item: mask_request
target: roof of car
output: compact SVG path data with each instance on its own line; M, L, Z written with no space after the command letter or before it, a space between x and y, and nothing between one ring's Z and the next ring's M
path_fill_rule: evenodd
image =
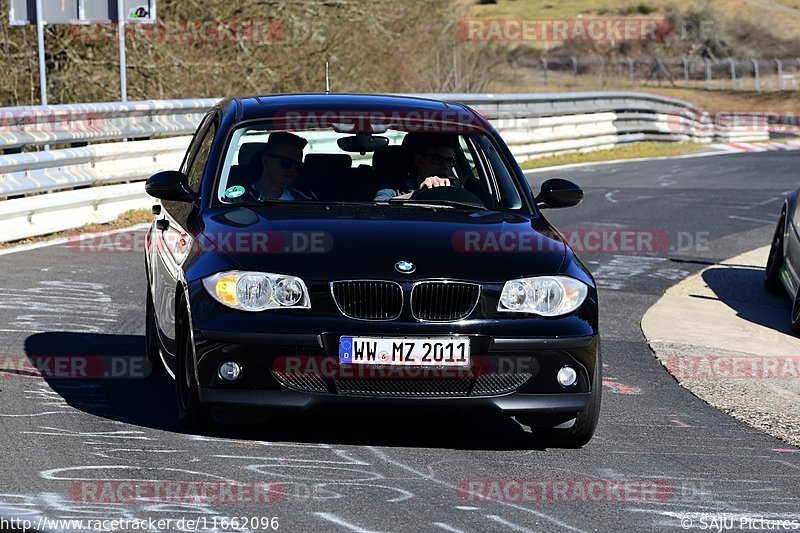
M238 120L246 120L270 117L281 111L290 111L318 109L335 111L340 110L356 111L365 110L378 110L386 112L398 112L421 111L437 112L456 111L463 113L466 109L471 114L475 113L466 106L458 103L426 98L394 95L305 93L307 94L284 94L224 99L217 104L223 111L231 106L235 106Z

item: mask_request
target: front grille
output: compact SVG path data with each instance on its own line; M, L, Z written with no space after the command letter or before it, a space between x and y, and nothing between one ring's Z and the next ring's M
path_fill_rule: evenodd
M272 373L276 380L283 386L289 389L304 392L327 393L328 389L324 379L318 375L312 374L303 374L295 372L277 371L273 369Z
M523 385L532 377L531 373L492 373L482 375L476 379L475 383L472 390L472 395L477 396L487 396L503 394L515 391Z
M332 293L339 310L348 317L369 320L391 320L396 318L401 314L403 296L401 286L395 282L362 280L364 281L341 281L332 283Z
M330 391L325 379L318 375L272 370L273 375L282 386L295 391L326 394L330 393L347 396L439 398L456 397L474 397L497 396L514 392L521 387L533 376L529 373L482 373L477 376L467 369L463 375L444 378L345 378L332 378L334 392Z
M466 377L458 379L437 379L433 378L425 379L339 379L335 382L338 393L344 395L396 397L456 397L468 395L472 378Z
M421 282L414 287L411 298L411 311L416 319L428 321L450 321L457 320L467 317L476 306L479 295L479 285L459 282L443 282L433 281L431 282Z

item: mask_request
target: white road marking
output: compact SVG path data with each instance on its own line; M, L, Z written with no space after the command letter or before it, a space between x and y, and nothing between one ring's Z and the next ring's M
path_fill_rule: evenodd
M416 475L424 479L443 486L455 491L457 486L420 471L412 467L394 459L382 451L373 446L364 446L377 455L384 461ZM584 530L574 527L562 521L557 518L535 510L531 508L504 501L488 500L494 503L525 512L533 514L562 528L577 532L584 533Z
M9 317L4 325L12 328L49 331L58 330L99 333L107 331L108 325L118 320L119 310L108 293L105 285L97 283L63 280L40 280L36 286L23 289L13 287L0 288L0 292L6 295L0 302L0 308L18 312L13 318Z
M82 465L41 471L39 475L44 479L53 480L84 481L113 479L108 477L88 477L80 475L81 471L101 472L105 470L128 470L134 472L147 472L151 471L160 472L173 472L195 476L199 478L207 477L208 479L225 481L236 482L228 477L216 475L211 473L192 470L174 468L158 467L149 467L126 465ZM139 477L130 478L120 477L118 478L112 478L116 481L158 481L163 479L158 477L150 479ZM74 475L78 475L78 477L69 477ZM72 472L77 472L77 474L72 474Z
M669 179L671 175L662 175L657 178L658 182L661 187L667 187L673 185L677 183L678 182L673 179Z
M622 290L629 279L648 273L649 277L660 277L670 279L676 279L685 272L671 267L666 269L657 268L666 262L667 258L644 256L632 256L614 255L611 260L595 269L594 275L600 288L615 290Z
M493 521L497 523L505 526L512 530L517 531L523 533L534 533L533 530L524 527L513 523L506 520L496 515L486 515L486 517Z
M766 224L773 224L774 222L775 221L771 221L760 219L748 217L744 217L733 215L729 215L728 218L731 219L761 223Z
M78 414L78 411L68 411L51 411L38 413L24 414L0 414L0 417L32 417L48 415L55 414Z
M47 431L24 431L20 433L24 434L43 435L82 437L105 438L133 439L139 440L153 440L149 437L145 436L143 431L119 431L97 432L81 432L49 427L40 427L39 429Z
M746 208L749 209L753 207L755 207L765 205L778 200L781 198L777 197L772 197L772 198L753 204Z
M458 529L449 525L445 523L439 522L433 522L432 525L434 525L440 528L453 533L465 533L464 530Z

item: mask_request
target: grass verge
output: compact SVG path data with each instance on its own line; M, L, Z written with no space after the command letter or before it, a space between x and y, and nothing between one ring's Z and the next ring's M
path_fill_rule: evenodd
M121 214L114 220L107 223L97 224L98 223L87 224L81 227L45 235L32 237L26 239L8 242L0 242L0 249L5 249L16 246L40 242L87 233L108 231L133 226L138 224L151 222L153 218L151 211L146 209L128 210Z
M552 156L529 160L521 163L521 167L526 170L571 164L607 161L622 159L629 159L674 156L697 152L707 146L700 143L677 143L643 142L613 148L582 153L575 153Z

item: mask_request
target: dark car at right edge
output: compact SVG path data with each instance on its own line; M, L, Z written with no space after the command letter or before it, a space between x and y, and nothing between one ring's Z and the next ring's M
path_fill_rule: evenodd
M765 285L771 292L778 293L786 292L792 300L793 304L790 318L792 330L800 335L800 209L798 209L798 197L800 193L799 189L790 194L784 202L771 244L765 272Z

